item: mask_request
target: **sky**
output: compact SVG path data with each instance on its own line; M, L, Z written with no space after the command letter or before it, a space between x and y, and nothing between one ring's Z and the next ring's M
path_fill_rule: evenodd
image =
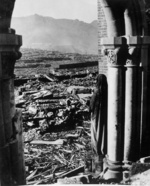
M61 18L72 19L78 19L82 21L90 23L92 21L97 19L97 0L16 0L15 6L13 14L13 17L22 17L35 14L39 14L39 15L52 17L57 19Z

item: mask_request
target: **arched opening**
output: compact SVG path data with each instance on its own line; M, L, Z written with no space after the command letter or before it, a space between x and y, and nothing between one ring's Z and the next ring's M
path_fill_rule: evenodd
M108 124L108 156L105 163L109 170L105 176L109 178L122 179L124 171L126 176L126 165L129 166L131 161L136 161L140 154L134 156L136 152L140 152L139 145L141 142L139 130L142 128L142 137L145 137L144 134L149 127L147 123L149 120L149 113L148 94L149 90L148 85L149 76L148 53L149 37L144 34L148 32L141 23L143 16L143 6L142 1L132 1L124 0L122 5L118 0L111 1L109 0L99 0L106 16L106 21L108 28L113 28L108 30L108 37L101 40L105 48L104 52L107 56L109 65L108 71L109 95L108 105L109 105ZM15 61L21 57L19 50L22 43L20 36L16 35L14 30L9 28L14 1L5 0L0 6L1 11L0 26L0 82L0 124L1 128L0 135L0 146L1 150L0 157L0 166L1 185L20 184L25 183L24 170L24 166L21 130L20 120L20 112L17 113L19 116L15 116L15 110L13 80L13 73ZM73 140L77 140L75 144L78 152L82 152L81 157L86 152L80 151L84 146L88 145L83 136L89 137L89 131L87 131L87 126L82 126L78 125L77 133L72 133L66 136L64 141L64 134L59 136L61 139L50 142L44 142L49 145L57 145L55 152L59 152L59 154L43 156L45 158L57 159L57 163L64 163L63 167L54 166L50 175L44 175L45 180L53 178L53 173L60 168L64 168L68 162L62 154L64 150L68 156L70 151L60 148L60 145L66 145L66 142L73 143ZM43 91L43 95L39 94L42 86L39 86L35 92L29 91L33 83L21 88L20 92L27 88L28 89L28 95L33 94L32 99L35 100L46 98L44 101L49 97L55 99L60 98L57 91L55 96L49 91ZM83 106L82 104L88 105L87 99L84 99L77 104L73 101L74 106L71 114L76 112L75 106ZM61 106L60 110L70 106L72 99L68 99L66 103L61 100L60 104ZM48 152L34 148L32 153L40 156ZM37 111L32 104L28 108L34 117ZM35 170L29 175L28 180L32 180L39 170ZM42 139L39 141L32 141L31 145L42 145L44 140ZM73 96L76 100L81 97L76 93L80 90L75 90ZM43 162L35 162L43 171ZM71 154L70 159L70 165L72 166L72 160L76 154ZM48 77L47 79L54 82L53 84L55 87L55 79ZM83 165L76 170L83 172ZM82 158L78 163L83 163L85 156ZM51 117L51 112L48 112L46 118L47 122L47 116ZM48 148L47 151L49 152L55 148ZM120 8L117 15L116 7ZM32 126L34 123L28 123L28 126ZM69 124L74 121L71 117ZM62 118L62 111L58 114ZM66 176L65 172L58 172ZM42 124L45 128L45 119ZM49 162L46 166L46 171L49 166ZM137 82L142 82L140 87ZM53 121L49 125L54 126ZM30 120L29 115L26 120ZM45 135L44 138L51 137ZM141 74L138 77L139 70ZM40 101L38 101L38 106L40 105ZM31 150L30 147L26 153ZM28 160L31 161L31 155ZM57 137L55 133L53 137ZM147 144L143 141L143 145ZM39 114L42 114L41 109ZM112 90L113 95L110 94ZM25 94L21 96L24 98ZM100 31L99 33L104 33ZM142 74L141 70L142 65Z
M49 168L39 170L34 162L34 157L28 161L28 158L32 156L37 156L39 152L28 151L29 147L33 146L38 149L40 144L35 145L36 140L43 139L43 143L46 138L50 142L59 140L60 137L63 143L68 143L67 147L60 144L63 149L67 148L68 152L64 152L68 159L61 157L62 151L57 148L57 143L53 148L53 152L51 149L51 145L45 148L41 147L41 151L49 151L48 155L42 155L40 160L39 157L37 161L41 167L43 161L48 164L54 164L49 170L50 172L58 166L58 173L55 169L55 174L59 173L62 164L63 167L63 171L73 170L79 167L79 171L83 172L83 166L91 160L91 149L89 144L90 142L90 118L87 109L89 98L91 95L91 88L95 79L95 70L97 71L97 62L94 55L88 54L87 50L92 44L86 40L84 47L87 48L83 51L83 55L78 54L79 52L73 56L70 51L65 54L61 54L61 52L44 50L38 50L30 48L26 51L27 55L23 57L15 63L18 68L15 72L20 68L19 76L26 76L30 75L30 71L36 70L33 74L36 80L34 81L28 81L15 90L16 97L20 98L16 101L16 106L21 108L22 112L25 141L25 151L28 152L25 156L25 164L28 168L27 172L27 182L30 184L37 181L38 176L41 177L40 172L42 173L45 178L41 183L48 182L46 183L51 183L55 180L52 178L47 179L45 173L41 172ZM80 24L83 29L82 37L89 37L96 42L95 45L97 45L97 39L94 38L98 31L95 28L95 23L84 23L83 21L75 20L62 20L53 24L54 27L56 23L62 27L57 27L60 35L63 30L63 24L69 23L68 29L75 28L69 24L77 25L75 32L80 34ZM72 77L72 80L63 80L64 76L58 76L55 82L55 73L45 77L50 81L44 84L41 80L40 75L44 75L48 75L50 66L44 66L45 64L50 65L52 60L54 65L58 64L60 69L65 60L66 62L66 68L70 68L68 63L71 57L75 60L79 59L79 63L75 63L75 68L72 75L69 74L71 70L59 70L68 75L64 78ZM36 33L41 31L42 29L41 36L45 41L45 31L40 24L36 22L44 22L44 16L35 15L28 18L28 21L32 21L32 17L35 25L30 29L28 26L24 28L26 33L30 35L32 30L36 27L36 31L33 37L37 39ZM71 85L80 85L77 95L70 94L69 97L65 91ZM69 107L66 109L68 101L71 101L72 111ZM46 24L51 21L56 21L52 18L46 18ZM16 29L16 33L22 34L17 26L12 27ZM90 64L90 60L96 64L96 68ZM53 30L51 26L46 32ZM75 146L72 150L71 147L75 142ZM44 160L45 156L49 156L50 157ZM89 68L86 67L85 64L89 64ZM24 104L27 98L29 102ZM31 175L32 173L35 173L32 179ZM92 30L87 34L89 28ZM78 152L81 148L82 154ZM77 44L81 42L78 39ZM37 63L41 64L37 67ZM23 67L27 66L27 70ZM78 76L82 78L78 80ZM59 41L59 38L54 37ZM87 78L84 82L84 77ZM82 64L84 69L82 71ZM58 151L56 154L54 150ZM84 56L83 62L81 61ZM65 21L62 24L61 21ZM41 93L46 95L40 95ZM71 131L75 127L77 128ZM66 130L69 136L68 138ZM23 22L20 24L24 25ZM70 162L68 167L68 162ZM61 129L64 128L64 131Z

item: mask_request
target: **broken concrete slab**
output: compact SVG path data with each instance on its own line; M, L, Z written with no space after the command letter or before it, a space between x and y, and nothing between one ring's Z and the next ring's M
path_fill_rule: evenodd
M65 139L59 139L55 141L48 141L38 140L34 140L30 142L30 144L35 145L63 145L65 141Z

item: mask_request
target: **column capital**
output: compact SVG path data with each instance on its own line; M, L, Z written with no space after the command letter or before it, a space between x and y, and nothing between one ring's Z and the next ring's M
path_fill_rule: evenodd
M13 34L0 34L0 51L1 49L1 45L4 49L4 47L16 46L17 47L18 46L19 48L22 44L22 36Z
M124 65L127 58L128 51L127 48L123 47L118 47L114 48L104 47L103 50L103 54L107 56L107 61L109 66L116 67L122 66Z
M14 67L16 60L18 60L21 56L21 51L20 53L19 49L22 44L22 36L13 34L0 34L0 70L0 79L9 79L13 77L14 71Z
M150 45L150 36L143 36L142 39L142 44L145 45Z
M137 45L135 46L140 45L142 45L142 37L140 36L128 36L130 37L125 37L126 39L127 45L132 46L133 45Z
M139 65L141 58L141 47L135 46L129 46L128 51L128 57L126 61L126 66L128 67L139 66Z
M112 46L125 45L139 45L146 44L150 44L150 36L143 36L145 37L137 36L123 36L121 37L113 37L101 38L100 40L100 44L106 46L110 46L114 47Z
M126 45L126 38L124 37L108 37L106 38L101 38L100 41L100 45L107 46L111 47L112 48L116 48L114 47L119 46Z
M141 51L141 47L143 43L143 38L139 36L133 36L131 37L116 37L102 38L101 41L101 45L103 46L102 51L103 55L105 55L107 56L108 64L109 66L116 67L122 65L132 66L136 66L139 65L140 61ZM150 42L150 38L149 36L149 40ZM146 40L145 37L144 40Z
M127 52L126 38L122 37L108 37L106 38L102 38L100 43L101 43L102 47L103 45L102 51L103 55L106 55L107 57L107 61L109 66L115 67L125 64L125 62L127 58L127 54L128 50Z

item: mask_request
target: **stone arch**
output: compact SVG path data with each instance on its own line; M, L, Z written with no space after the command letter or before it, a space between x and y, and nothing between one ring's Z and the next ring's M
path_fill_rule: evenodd
M8 0L1 0L0 5L0 33L6 33L10 32L10 27L11 19L15 3L15 0L10 0L12 1Z
M145 14L146 9L145 11L146 5L145 0L139 0L138 3L136 0L134 0L136 4L136 1L138 4L140 11L140 17L139 21L140 23L138 24L142 24L142 31L141 35L146 36L148 35L148 27L146 19L146 12Z
M105 60L105 66L107 66L108 88L108 155L106 159L108 171L105 175L106 178L118 178L123 176L123 168L121 172L122 165L129 165L129 162L133 162L138 160L140 156L141 141L140 136L143 132L140 127L145 128L146 120L149 110L147 103L148 95L148 75L147 71L148 67L148 47L150 39L147 35L147 27L146 23L144 1L142 0L125 0L121 1L117 0L98 0L106 20L107 34L105 37L101 36L99 46L101 50L104 46L104 53L107 57L107 63Z
M107 24L107 36L110 37L125 36L123 35L133 36L142 35L143 28L145 28L143 24L143 21L145 24L145 17L143 14L144 9L144 5L142 0L139 1L135 0L125 0L121 1L117 0L99 0L100 4L100 5L103 9L105 16L105 17Z
M126 1L121 2L123 1L114 0L116 1L106 0L100 0L100 5L102 8L104 12L107 25L107 36L110 37L115 37L120 36L125 34L125 29L124 31L125 26L124 17L123 13L125 9L125 7Z
M98 0L98 27L99 47L99 51L98 49L99 57L99 73L103 73L107 75L107 71L106 58L102 53L102 47L100 42L101 38L107 37L111 37L128 36L143 36L148 34L148 30L146 20L145 9L145 5L144 0L125 0L121 1L117 0ZM119 12L117 11L120 10Z
M107 24L108 37L111 37L111 40L104 40L104 44L108 47L106 51L111 67L111 74L112 76L110 84L112 89L109 91L113 91L115 95L112 95L112 101L110 105L115 109L110 110L113 117L113 122L111 128L115 135L110 133L110 136L113 135L112 141L112 150L111 154L109 154L111 158L107 162L109 165L110 171L108 177L113 178L119 178L122 174L123 156L122 149L122 144L120 139L122 127L119 122L122 120L121 115L117 118L122 108L122 69L123 65L121 59L123 55L123 62L125 62L126 56L130 57L126 66L130 70L126 75L131 81L127 88L131 88L130 91L134 91L136 93L132 86L135 82L133 76L134 70L134 66L139 67L138 51L135 44L141 44L137 37L131 37L132 36L141 36L146 35L147 32L145 24L144 7L144 0L99 0L99 1L104 12ZM0 130L0 149L3 151L0 154L0 160L4 164L0 166L0 171L1 185L13 185L15 181L20 185L25 183L24 176L16 165L16 160L18 165L20 163L17 159L13 162L10 161L11 155L13 156L17 151L17 141L12 139L13 133L11 109L15 109L10 107L10 102L13 102L15 100L10 100L10 94L13 94L13 90L10 90L10 84L12 84L13 78L13 71L15 60L20 57L19 48L21 45L21 37L15 34L14 30L10 29L10 24L12 13L14 6L15 0L1 0L0 9L0 63L1 67L0 72L0 116L1 120L0 122L0 126L2 130ZM124 41L122 37L126 35L130 37L132 41L130 44L133 46L127 55L127 48L124 47ZM150 38L145 38L144 42L148 45L150 42ZM16 149L15 153L11 152L11 148ZM132 102L133 94L129 98ZM13 171L17 174L12 175ZM5 100L2 99L5 94ZM6 161L5 155L8 159ZM19 178L16 176L20 174ZM131 133L130 137L133 137ZM136 65L136 60L138 62ZM134 131L129 131L132 133ZM113 170L115 170L113 174Z

